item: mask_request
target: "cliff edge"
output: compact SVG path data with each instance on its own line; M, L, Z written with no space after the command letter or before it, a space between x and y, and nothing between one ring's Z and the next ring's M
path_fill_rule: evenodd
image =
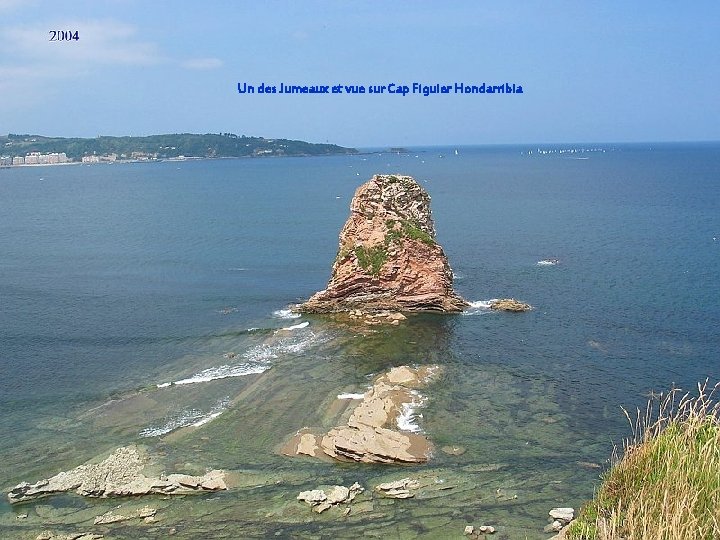
M326 289L317 293L298 307L300 311L322 313L347 311L352 309L373 310L458 312L469 304L453 291L453 275L442 247L437 243L434 225L431 215L429 194L411 177L399 175L376 175L357 189L350 205L350 215L340 233L339 250L333 265L331 279Z

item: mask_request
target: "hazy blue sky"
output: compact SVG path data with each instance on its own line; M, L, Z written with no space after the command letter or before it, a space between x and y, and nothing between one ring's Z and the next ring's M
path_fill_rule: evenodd
M390 1L150 1L146 0L70 1L0 0L0 133L32 133L65 136L128 135L181 132L227 132L356 146L515 143L720 140L720 1L626 1ZM524 94L494 95L239 95L237 82L256 84L451 84L514 83L523 85ZM80 41L49 42L50 30L78 30Z

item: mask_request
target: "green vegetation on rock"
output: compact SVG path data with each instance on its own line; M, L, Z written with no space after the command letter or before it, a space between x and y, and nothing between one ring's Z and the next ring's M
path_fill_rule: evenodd
M574 540L646 539L661 540L715 540L720 538L720 407L712 400L713 393L701 385L698 397L692 398L686 394L679 402L675 402L677 392L672 392L661 401L656 412L650 402L644 416L634 422L634 437L626 442L624 455L606 474L595 498L583 507L578 518L570 524L567 537Z
M422 230L417 223L415 223L409 220L401 220L400 222L401 228L396 228L396 221L387 219L386 224L388 231L385 235L384 242L386 246L401 238L406 238L418 240L430 246L435 245L435 241L430 234Z
M387 251L384 245L379 245L366 248L362 245L355 247L354 252L361 268L366 272L377 277L379 274L380 270L387 259Z

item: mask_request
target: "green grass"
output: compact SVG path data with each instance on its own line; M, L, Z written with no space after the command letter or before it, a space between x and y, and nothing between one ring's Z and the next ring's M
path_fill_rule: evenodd
M387 219L386 224L388 231L385 236L384 241L385 245L388 246L393 242L402 238L406 238L418 240L430 246L435 245L435 241L430 234L422 230L417 223L407 220L400 221L400 228L396 228L397 221Z
M713 396L719 385L708 391L707 384L699 386L696 398L686 394L677 402L678 391L674 391L657 401L650 400L643 416L638 409L636 420L632 421L633 437L626 442L623 458L616 461L605 475L595 498L583 507L577 519L569 525L568 538L576 540L641 540L717 540L720 536L720 409Z
M359 266L366 272L374 276L378 276L382 267L387 259L387 249L382 245L374 246L367 248L361 245L354 248L354 252L357 258Z

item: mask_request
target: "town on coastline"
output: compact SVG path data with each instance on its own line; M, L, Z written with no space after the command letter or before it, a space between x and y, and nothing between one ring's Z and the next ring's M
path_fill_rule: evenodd
M48 165L82 163L113 163L117 161L126 161L130 162L158 160L157 154L148 154L141 152L132 152L130 155L113 153L100 155L92 155L82 156L79 161L68 158L65 152L50 152L46 153L34 152L30 152L23 156L0 156L0 167L39 165ZM178 156L178 160L187 159L191 159L184 156Z
M193 134L184 133L134 137L99 136L94 138L68 138L11 134L0 136L0 167L36 165L52 165L76 163L90 164L95 163L138 162L216 158L301 156L347 154L356 154L358 150L327 143L323 144L294 140L241 136L230 133L206 134Z

